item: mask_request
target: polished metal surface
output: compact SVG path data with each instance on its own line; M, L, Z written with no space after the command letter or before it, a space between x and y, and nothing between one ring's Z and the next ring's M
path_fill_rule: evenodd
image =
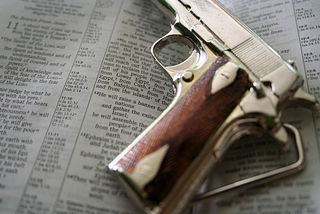
M303 81L293 67L279 56L276 52L217 1L205 0L151 0L170 22L172 28L170 32L155 42L152 48L152 54L156 60L171 80L176 90L176 94L174 100L158 119L148 128L121 154L109 165L110 169L118 173L128 190L139 204L149 213L179 213L188 205L194 191L198 188L210 169L221 157L232 144L247 135L258 135L262 132L266 133L285 150L292 145L296 146L298 153L298 159L293 164L222 187L197 196L194 201L201 201L208 198L240 187L262 182L281 177L300 171L304 165L304 155L301 138L297 129L290 125L281 123L281 114L288 105L294 103L306 106L318 106L317 100L312 96L304 92L302 88ZM228 59L229 63L217 70L211 84L210 92L214 94L223 88L233 83L239 70L245 71L249 77L249 85L237 106L217 130L206 141L209 149L202 151L203 157L197 157L192 169L188 169L180 183L188 184L182 188L174 187L163 201L149 209L146 194L142 188L154 177L168 148L164 148L159 153L155 152L138 163L133 175L129 175L114 167L115 163L120 159L148 132L184 97L193 85L209 68L219 56ZM176 65L162 65L159 55L163 48L172 43L181 43L189 49L190 55L186 60ZM181 197L174 197L178 195L184 195Z

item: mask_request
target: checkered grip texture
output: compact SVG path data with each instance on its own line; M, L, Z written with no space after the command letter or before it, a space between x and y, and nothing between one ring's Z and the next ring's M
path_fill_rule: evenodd
M117 168L121 167L125 171L129 173L133 172L136 164L140 159L162 147L163 145L168 144L169 148L166 154L159 170L155 178L145 186L144 190L148 195L149 200L158 204L168 195L173 187L179 180L185 171L196 158L204 146L208 138L213 135L238 104L248 88L248 75L243 71L239 69L236 79L233 83L214 94L211 94L211 83L217 69L226 63L226 59L219 57L201 77L197 81L187 93L159 122L116 164Z

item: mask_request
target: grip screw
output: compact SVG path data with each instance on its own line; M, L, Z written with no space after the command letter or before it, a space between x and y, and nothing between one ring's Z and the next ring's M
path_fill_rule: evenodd
M193 80L194 76L192 72L187 72L183 75L182 79L186 82L191 82Z

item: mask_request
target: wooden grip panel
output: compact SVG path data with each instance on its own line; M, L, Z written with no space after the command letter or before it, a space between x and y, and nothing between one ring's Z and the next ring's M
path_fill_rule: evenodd
M168 143L169 147L161 165L160 169L154 179L145 186L144 191L148 194L148 198L155 203L159 203L166 197L182 175L201 151L208 138L213 135L238 104L241 98L248 88L248 76L244 71L239 70L234 82L216 93L211 94L211 83L217 69L226 63L226 59L219 57L201 77L196 81L192 87L164 117L148 132L116 164L117 168L122 168L125 172L132 173L135 167L137 162L147 155L156 151Z

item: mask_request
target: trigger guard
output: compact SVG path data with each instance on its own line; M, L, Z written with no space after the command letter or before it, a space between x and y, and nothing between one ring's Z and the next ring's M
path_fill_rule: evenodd
M291 164L280 167L270 171L265 172L261 174L237 181L233 183L229 184L213 189L201 194L196 195L190 205L201 202L216 196L230 192L232 190L241 190L249 188L267 182L273 181L293 174L297 173L301 171L305 165L305 152L303 146L301 137L299 132L294 126L287 124L283 124L285 128L290 135L293 140L292 146L296 147L297 156L297 160Z

